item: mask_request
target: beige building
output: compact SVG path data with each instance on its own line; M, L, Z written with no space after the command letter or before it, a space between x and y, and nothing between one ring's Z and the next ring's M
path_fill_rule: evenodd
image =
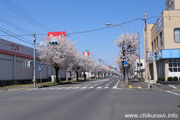
M177 76L179 79L180 75L180 0L166 0L166 10L163 11L157 20L154 24L149 24L147 25L148 43L149 57L148 57L150 61L149 66L149 70L151 78L152 79L156 81L157 79L158 81L158 77L164 77L166 81L168 77L172 77ZM146 48L145 31L144 34L144 55L146 56ZM147 80L147 69L146 62L145 63L145 76ZM146 61L146 57L145 57L145 61Z

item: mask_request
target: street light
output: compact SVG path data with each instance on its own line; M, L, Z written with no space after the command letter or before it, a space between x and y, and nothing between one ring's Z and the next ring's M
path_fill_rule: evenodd
M118 24L116 24L106 23L106 26L115 25L113 26L118 26L122 28L123 28L125 34L126 32L126 29L124 27ZM124 64L125 68L125 72L126 70L125 74L126 80L126 85L128 85L128 76L127 71L128 73L127 69L127 65L125 66ZM125 39L126 45L125 47L126 51L125 55L126 59L126 64L127 62L127 46L126 33L125 35Z

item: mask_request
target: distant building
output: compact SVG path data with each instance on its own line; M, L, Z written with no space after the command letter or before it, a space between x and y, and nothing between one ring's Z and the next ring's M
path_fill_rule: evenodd
M32 61L33 59L33 49L29 47L25 46L12 42L6 40L0 39L0 85L12 84L17 83L27 83L32 82L33 76L33 67L27 68L23 67L23 62L26 61ZM41 64L42 68L42 79L47 81L50 80L50 76L53 75L55 75L54 67L41 62L39 58L39 54L37 52L36 55L36 78L37 80L40 79L40 72L38 69L38 68ZM60 70L59 75L62 77L60 78L65 78L65 70Z
M134 74L135 74L137 78L142 78L142 80L145 76L145 64L144 59L140 59L140 65L139 63L139 59L136 59L136 68L134 70ZM139 75L139 73L140 73L140 74Z
M158 77L164 77L166 81L170 76L173 77L175 76L180 77L180 0L166 0L166 10L162 11L162 12L156 22L156 23L147 25L148 39L149 58L150 60L149 68L151 79L155 80L155 83L158 79ZM145 30L144 33L144 55L146 56L146 49ZM146 73L145 75L147 80L147 67L146 67L145 68ZM146 66L146 57L145 58L145 67Z

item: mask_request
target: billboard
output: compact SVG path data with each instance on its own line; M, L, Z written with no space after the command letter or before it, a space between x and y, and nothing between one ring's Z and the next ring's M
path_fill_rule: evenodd
M51 40L55 40L59 37L66 38L66 32L64 31L60 31L62 32L48 32L48 38Z

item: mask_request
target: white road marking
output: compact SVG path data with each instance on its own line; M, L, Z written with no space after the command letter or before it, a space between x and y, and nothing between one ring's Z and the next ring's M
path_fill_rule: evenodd
M117 84L112 88L115 89L116 89L118 84L119 84L120 80L118 80Z
M168 93L174 94L175 95L180 96L180 94L172 92L173 91L165 91Z
M108 89L110 87L105 87L105 89Z
M71 87L64 87L64 89L71 89Z
M84 89L88 87L82 87L79 89Z
M102 87L103 86L99 86L98 88L97 86L97 89L101 89Z
M178 89L176 87L172 85L167 85L175 89Z
M77 89L81 87L79 87L74 87L71 89Z
M88 88L91 88L89 89L95 88L93 86Z

